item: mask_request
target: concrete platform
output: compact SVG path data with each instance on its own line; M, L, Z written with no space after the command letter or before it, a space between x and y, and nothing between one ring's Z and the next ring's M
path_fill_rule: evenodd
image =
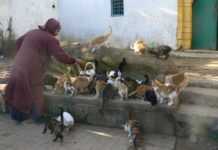
M172 136L175 135L174 127L174 123L170 120L171 112L175 110L167 107L162 106L152 107L150 104L146 103L142 100L132 100L122 101L118 99L109 101L106 106L103 113L99 111L100 109L101 99L94 99L90 96L82 97L70 97L46 94L46 98L45 99L47 103L49 113L54 115L58 112L57 109L58 106L62 106L74 115L77 121L88 124L101 126L110 127L121 128L122 124L124 124L128 119L128 114L129 110L133 111L135 119L139 120L143 127L144 132L154 134L164 134Z
M203 106L218 107L218 89L209 88L193 87L188 87L184 89L184 90L180 95L180 97L181 103L186 104L199 105Z
M108 128L78 124L76 125L74 130L70 133L64 133L65 137L63 144L59 142L54 143L52 140L53 137L48 133L44 135L42 134L43 124L39 125L35 124L30 121L27 121L20 125L16 125L8 116L0 116L0 149L3 150L127 150L128 144L127 133L120 129ZM153 135L145 135L145 145L144 150L174 150L175 146L175 138L173 137L162 135L157 135L151 134Z
M183 134L180 136L186 136L190 137L194 135L194 136L199 137L208 137L208 128L214 121L218 120L218 109L205 106L193 105L188 105L182 104L180 107L180 108L176 114L176 118L178 123L179 123L181 128L179 129L178 130L179 134Z

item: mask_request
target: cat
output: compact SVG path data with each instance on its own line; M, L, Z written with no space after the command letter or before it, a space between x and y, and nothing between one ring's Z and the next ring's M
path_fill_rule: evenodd
M6 112L6 108L5 99L5 91L7 84L1 84L0 89L0 100L1 110L4 114Z
M181 72L179 73L173 74L171 75L167 75L165 78L165 83L169 85L174 85L176 88L178 93L180 93L188 84L188 79L185 74L185 72Z
M1 110L4 114L6 111L6 107L4 97L4 93L1 92L0 95L0 100Z
M67 87L65 87L66 85L64 84L69 83L70 83L70 80L66 75L62 75L58 77L54 86L54 92L58 93L62 93L61 94L65 92L65 88Z
M158 46L157 48L152 48L148 49L148 52L156 56L156 58L159 58L168 59L169 55L169 54L172 50L172 48L166 45L160 45L162 46Z
M61 121L57 121L57 119L55 118L50 117L52 116L45 116L46 120L44 128L42 133L45 134L49 128L50 132L50 133L55 135L55 138L53 140L54 142L58 140L59 138L61 142L63 142L63 138L64 138L63 134L64 128L64 124L63 109L59 108L60 110Z
M128 121L123 125L124 129L124 131L128 132L128 136L129 142L131 145L129 146L133 147L133 149L137 150L141 148L143 148L144 144L144 138L142 134L142 131L140 122L132 118L132 112L129 112L128 119Z
M138 83L135 90L130 93L129 96L136 96L140 98L144 97L144 95L147 90L151 90L152 88L151 83L150 85L151 80L150 82L150 78L146 73L144 76L144 80L140 81L137 81Z
M100 108L100 112L103 112L105 108L106 103L110 100L115 98L117 95L117 91L112 84L108 83L107 83L102 92L102 99Z
M67 95L69 94L71 96L75 96L76 92L76 90L72 85L72 84L66 81L64 83L64 94Z
M134 49L134 52L138 55L144 55L145 53L146 47L147 47L144 41L142 40L136 40L130 47L133 51Z
M92 77L94 77L96 73L96 67L94 62L87 62L85 66L85 68L83 71L81 68L79 74L82 75L86 75Z
M153 88L156 94L157 98L158 99L160 104L168 103L167 104L168 106L172 106L177 101L178 97L178 95L176 87L173 85L167 85L157 80L154 80L153 84Z
M122 78L118 77L117 77L114 82L114 87L118 89L118 93L121 99L121 100L125 100L128 99L128 88L126 84L124 82Z
M98 49L107 44L106 43L106 42L112 34L112 28L110 25L109 28L110 30L107 34L99 36L91 40L88 44L88 45L87 49L92 50L90 51L94 53L97 49Z
M78 76L74 77L69 78L71 79L71 83L72 85L75 89L75 95L77 95L79 93L84 93L88 91L88 88L93 79L92 77L82 76Z
M53 140L54 142L58 140L59 139L60 139L62 143L63 141L63 137L64 139L63 133L65 129L66 128L67 128L69 132L73 129L75 121L74 120L73 116L69 113L64 111L65 110L61 107L59 107L60 112L59 116L55 118L48 116L46 116L47 121L46 119L45 125L43 130L43 134L45 134L49 128L51 134L53 134L54 132L55 138Z
M105 82L107 81L101 80L97 80L96 83L95 87L95 91L96 93L94 97L96 98L94 99L96 99L102 96L102 93L104 89L105 88L107 83Z

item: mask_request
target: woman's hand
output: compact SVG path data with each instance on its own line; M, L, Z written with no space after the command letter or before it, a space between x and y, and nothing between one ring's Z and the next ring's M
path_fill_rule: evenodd
M75 64L79 64L78 65L83 67L83 65L84 67L86 62L82 60L77 58Z

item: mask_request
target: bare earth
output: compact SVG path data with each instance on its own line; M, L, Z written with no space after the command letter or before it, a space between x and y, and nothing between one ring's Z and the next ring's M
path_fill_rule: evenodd
M65 132L64 142L62 144L58 141L54 143L52 141L53 137L50 133L42 134L43 124L35 124L29 120L23 123L18 125L8 117L10 116L0 115L0 150L127 150L128 146L128 142L127 133L120 129L108 128L77 124L74 129L71 133ZM146 144L145 145L146 150L173 150L175 142L175 138L161 135L147 135L145 138Z

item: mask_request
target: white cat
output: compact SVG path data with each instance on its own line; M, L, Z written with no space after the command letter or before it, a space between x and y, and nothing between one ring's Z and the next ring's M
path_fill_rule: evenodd
M73 116L68 112L63 112L63 118L64 126L68 128L72 128L74 125L75 121ZM61 116L59 116L55 119L59 122L61 122Z

